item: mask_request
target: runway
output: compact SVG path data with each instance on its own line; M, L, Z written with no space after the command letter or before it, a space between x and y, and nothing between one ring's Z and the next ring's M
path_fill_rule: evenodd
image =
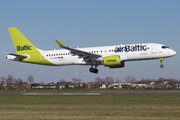
M0 96L130 96L145 97L155 97L153 96L160 97L180 97L180 94L176 93L1 93Z

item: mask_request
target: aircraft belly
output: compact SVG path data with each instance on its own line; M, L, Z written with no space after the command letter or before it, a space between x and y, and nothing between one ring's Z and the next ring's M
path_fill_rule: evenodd
M79 60L77 56L72 57L74 56L69 56L71 57L65 57L58 59L51 59L50 61L54 64L61 66L62 65L73 65L86 64L86 62L84 62L82 58L80 59Z
M126 57L128 57L128 61L139 60L143 60L154 59L165 58L168 56L166 54L162 54L156 53L157 54L152 54L148 52L140 52L142 53L139 52L135 54L134 53L132 54L126 54Z
M79 59L78 59L73 62L73 64L78 65L82 65L87 64L84 60L83 58Z
M62 59L56 59L58 60L54 60L50 61L54 64L59 65L70 65L74 62L72 60Z
M130 53L126 53L122 54L122 55L127 57L129 59L127 61L139 60L148 59L149 58L149 54L146 52L134 52Z

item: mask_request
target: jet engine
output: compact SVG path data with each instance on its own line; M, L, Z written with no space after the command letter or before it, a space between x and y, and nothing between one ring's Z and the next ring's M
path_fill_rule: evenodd
M104 66L111 68L120 68L124 67L124 61L122 61L120 55L111 55L113 56L109 56L103 57L103 62Z

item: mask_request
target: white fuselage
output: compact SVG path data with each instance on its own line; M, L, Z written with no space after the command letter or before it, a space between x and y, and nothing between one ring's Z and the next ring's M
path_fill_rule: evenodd
M114 68L120 68L124 67L125 60L126 61L146 60L155 59L159 59L161 63L160 67L163 68L164 66L162 63L163 59L169 57L173 56L177 53L175 51L164 45L155 43L148 43L136 44L122 45L106 46L96 47L80 48L76 48L76 49L63 45L62 43L55 39L55 41L58 45L60 47L64 49L65 50L54 50L46 51L38 49L16 28L14 27L8 27L9 31L16 50L17 54L11 53L7 53L6 58L6 59L16 61L29 63L43 65L57 66L70 65L91 65L89 72L97 74L98 72L97 66L100 65L104 65L105 67Z
M97 54L102 56L102 58L99 58L100 62L105 56L117 55L120 55L122 61L128 61L145 60L154 59L165 58L173 56L177 53L176 52L168 47L161 44L153 43L145 43L143 44L135 44L123 45L107 46L97 47L79 48L76 49L80 50L85 51L90 53ZM64 65L89 65L90 63L84 61L84 59L79 56L75 54L73 54L68 50L53 50L47 51L39 50L39 51L46 59L54 64L59 66ZM43 62L43 58L41 61Z

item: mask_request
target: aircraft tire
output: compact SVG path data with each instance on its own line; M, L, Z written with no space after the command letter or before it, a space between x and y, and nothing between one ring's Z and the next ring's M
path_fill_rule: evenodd
M94 69L94 73L97 74L98 73L98 69Z
M92 74L94 72L94 68L90 68L89 70Z
M164 65L162 64L159 66L162 68L164 68Z

